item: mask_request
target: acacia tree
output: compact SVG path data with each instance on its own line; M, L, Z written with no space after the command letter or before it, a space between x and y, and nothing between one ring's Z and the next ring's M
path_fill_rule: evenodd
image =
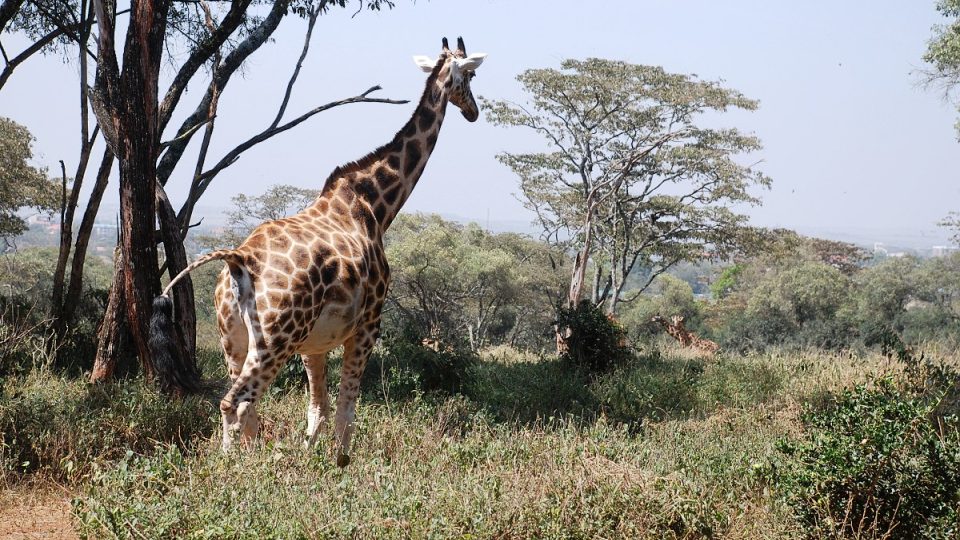
M71 319L71 296L79 293L83 259L96 212L115 156L119 157L122 234L113 287L99 335L100 345L92 378L99 381L111 376L127 326L147 376L154 370L146 343L146 325L151 309L150 303L159 286L158 240L163 242L166 268L173 276L187 264L183 243L196 202L219 173L236 161L244 151L294 127L318 113L340 105L363 102L404 102L367 97L376 86L357 96L322 105L284 123L285 109L309 46L310 36L318 16L333 6L346 7L347 0L304 0L272 2L264 15L251 0L234 0L222 3L133 0L128 9L120 9L112 0L31 0L11 2L4 0L0 29L25 32L36 41L21 54L6 60L0 88L17 65L34 53L67 44L77 47L80 67L81 123L81 153L73 193L78 193L93 143L99 132L108 145L73 250L71 279L64 298L64 276L71 249L71 226L77 202L72 196L64 211L62 243L53 293L55 315L62 326ZM206 161L220 94L246 59L268 41L282 20L292 12L307 19L308 27L301 55L287 86L275 120L236 147L210 167ZM163 190L192 139L202 128L203 135L198 159L191 176L190 194L178 213ZM162 135L190 83L208 74L206 92L169 141L161 143ZM186 348L192 353L195 342L193 295L189 280L182 280L174 290L176 309ZM159 67L166 50L187 48L176 70L173 80L161 99L158 84ZM117 48L114 35L119 16L128 18L124 46ZM364 6L373 9L393 5L390 0L365 0ZM187 391L195 381L175 381L171 391ZM95 79L89 88L87 62L95 62ZM96 54L87 42L96 26ZM91 107L98 124L90 131L88 119Z
M517 77L529 99L521 104L500 100L483 100L491 123L525 127L543 135L549 150L531 153L502 153L497 157L519 176L523 203L535 213L546 240L577 253L571 275L566 305L573 308L581 299L590 260L595 266L594 302L607 301L607 312L614 315L624 292L628 275L642 268L648 278L636 293L644 289L659 275L680 261L725 256L738 246L747 218L733 210L732 205L760 203L748 191L752 186L767 186L771 180L751 166L739 164L737 157L761 149L759 139L732 129L700 127L706 114L734 109L755 110L758 104L734 90L688 75L667 73L662 68L601 59L562 61L560 69L529 69Z
M237 194L230 199L234 207L226 212L226 225L223 231L219 231L216 236L200 236L197 241L204 247L210 249L233 248L240 244L256 226L266 221L277 220L296 213L306 208L319 196L320 190L280 184L271 186L261 195Z

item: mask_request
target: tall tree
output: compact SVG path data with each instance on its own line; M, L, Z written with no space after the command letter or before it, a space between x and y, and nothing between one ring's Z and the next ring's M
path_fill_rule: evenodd
M735 108L754 111L758 103L715 82L698 80L695 76L667 73L662 68L601 59L562 61L560 69L529 69L517 77L528 96L526 103L517 104L501 100L483 100L491 121L498 125L527 127L544 137L549 150L531 153L503 153L497 157L519 176L524 205L535 212L546 239L577 252L566 301L571 308L581 300L590 259L594 261L597 302L607 299L607 312L615 313L630 274L642 269L648 277L641 290L678 261L724 256L737 247L747 218L733 209L734 205L760 203L749 191L752 186L769 186L770 180L751 165L742 165L738 158L760 149L759 139L732 129L702 127L705 115Z
M265 13L251 0L235 0L225 3L132 0L128 9L119 9L114 0L26 0L7 10L15 15L1 21L4 31L23 31L36 41L19 56L6 60L0 88L18 64L37 52L75 45L80 59L81 129L82 141L77 183L82 179L94 139L100 134L108 144L74 245L69 287L65 283L67 261L70 257L72 213L78 201L73 197L65 204L64 231L54 289L56 317L62 325L71 319L72 296L79 293L83 262L89 234L116 155L120 171L121 215L123 231L115 279L100 335L101 342L112 344L98 353L93 378L109 378L119 353L123 322L129 322L132 339L148 376L153 369L145 343L150 301L159 283L156 241L163 241L166 268L173 276L187 264L183 243L195 204L216 176L252 147L294 127L318 113L345 104L366 102L403 103L398 101L368 97L376 86L361 94L316 107L288 121L284 118L291 93L309 46L311 33L318 16L335 6L346 7L347 0L286 0L269 3ZM287 14L297 14L308 21L304 45L273 123L239 144L210 167L206 162L220 95L246 59L268 41ZM178 213L162 188L173 174L194 134L203 131L200 154L192 172L190 193ZM166 143L161 136L181 102L188 84L210 73L201 101ZM174 291L177 313L186 348L193 349L195 340L193 296L189 281L181 281ZM157 78L165 49L186 47L169 88L161 96ZM117 46L114 35L120 16L129 19L122 48ZM393 6L391 0L367 0L362 4L370 9ZM95 79L90 89L85 64L95 62ZM91 106L99 124L91 131L86 122ZM95 25L96 53L87 42Z

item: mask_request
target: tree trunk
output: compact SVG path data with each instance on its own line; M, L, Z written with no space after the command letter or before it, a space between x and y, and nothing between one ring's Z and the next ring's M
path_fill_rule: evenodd
M63 318L67 323L73 319L82 291L84 263L92 231L102 198L108 184L109 176L114 160L114 156L110 150L106 148L99 168L96 181L81 222L75 243L69 283L64 301ZM116 282L116 274L122 270L120 266L120 270L116 270L114 279Z
M181 331L187 354L183 357L188 364L193 364L188 367L189 372L199 374L195 359L196 355L196 320L194 291L190 275L188 274L175 284L173 290L175 317L177 328ZM188 262L176 214L171 205L163 188L158 185L156 194L157 200L157 209L168 269L171 280L187 266ZM199 377L193 382L199 384Z
M92 373L90 379L90 383L102 383L113 379L119 359L127 356L129 347L129 331L125 321L124 306L123 269L122 255L118 244L114 254L114 281L108 297L108 301L103 318L98 329L98 344ZM152 376L152 366L144 365L145 369L151 369L145 376Z
M582 296L582 292L586 276L586 272L592 248L593 223L594 211L592 197L587 200L587 214L585 219L584 228L585 233L583 247L576 257L567 300L567 307L572 308L576 307Z
M118 65L114 42L115 4L110 0L93 0L98 22L98 66L95 92L91 93L93 107L108 145L117 157L119 164L122 280L115 280L113 295L122 302L134 346L148 378L155 372L148 344L149 324L154 296L159 292L159 275L155 237L157 165L160 147L158 123L158 81L169 0L136 0L132 2L123 50L122 73ZM108 310L101 329L109 335L100 337L117 339L118 323L109 319L115 315Z

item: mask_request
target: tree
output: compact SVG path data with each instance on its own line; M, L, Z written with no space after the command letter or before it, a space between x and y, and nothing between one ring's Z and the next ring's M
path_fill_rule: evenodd
M474 225L461 226L434 215L400 215L388 233L386 242L392 277L387 307L399 314L407 325L414 325L419 337L431 336L468 344L475 350L490 343L493 336L512 344L530 331L526 324L549 312L550 298L546 291L557 282L551 279L546 245L514 234L491 234Z
M524 105L500 100L482 100L492 123L530 128L545 138L549 150L531 153L503 153L497 157L519 176L523 203L536 214L545 238L558 246L577 252L566 301L569 307L579 303L591 259L595 267L597 302L607 301L607 313L616 313L618 301L631 301L659 275L679 262L725 257L738 247L747 217L732 210L732 205L760 203L748 190L753 186L768 186L771 180L752 167L740 164L734 158L760 149L760 140L733 129L699 127L705 113L735 109L754 110L758 104L734 90L688 75L668 73L661 68L600 59L562 61L560 69L530 69L517 78L530 97ZM630 299L623 296L629 274L643 268L647 278Z
M312 203L320 193L320 190L303 188L290 185L272 185L263 195L253 196L239 194L231 198L233 208L226 213L227 221L225 229L222 233L214 237L208 236L201 237L200 242L209 249L232 248L240 244L256 226L266 221L277 220L301 211Z
M26 128L7 118L0 117L0 238L7 242L27 229L27 225L24 219L18 215L19 209L27 207L51 212L58 208L61 194L61 187L47 177L46 171L31 165L33 137Z
M938 224L942 227L946 228L952 232L951 241L956 245L960 246L960 212L950 212L947 217L940 221Z
M291 120L284 120L287 105L309 45L316 18L334 6L345 7L348 0L287 0L270 3L267 13L260 13L253 0L234 0L222 3L133 0L127 10L108 0L30 0L5 2L0 14L0 27L5 31L22 31L36 41L23 54L9 60L0 79L0 88L21 61L36 52L76 46L79 67L81 152L74 192L78 193L93 143L99 133L107 143L95 185L74 244L69 286L65 284L66 266L71 254L71 220L78 201L73 197L66 202L62 221L63 233L53 293L54 316L60 326L71 319L71 297L79 291L86 246L115 155L120 169L122 235L114 282L100 334L100 343L109 343L96 358L93 380L108 378L119 355L125 321L147 376L153 371L146 342L146 324L159 280L156 240L163 241L166 268L173 276L188 264L183 244L195 204L216 176L252 147L294 127L322 111L345 104L366 102L399 103L404 102L368 97L377 85L358 95L316 107ZM273 122L232 149L210 167L207 162L219 96L246 59L268 41L287 14L296 14L308 21L304 45ZM179 212L174 209L163 188L172 175L194 135L203 132L199 155L190 177L190 191ZM175 306L186 346L191 354L195 345L195 316L192 289L188 280L182 280L174 290ZM198 82L209 73L209 80L199 102L167 142L160 141L190 82ZM157 78L165 50L186 48L186 53L171 59L175 76L161 98ZM116 46L114 34L119 18L126 16L127 33L122 47ZM393 6L391 0L367 0L363 5L370 9ZM97 54L92 53L89 42L96 25ZM88 120L92 108L98 124L90 131ZM95 62L93 85L89 79L87 63Z
M934 33L928 44L923 60L930 65L931 69L924 74L924 82L929 86L935 86L943 91L945 98L955 100L955 92L960 84L960 0L938 0L937 9L944 17L950 19L948 23L934 28ZM960 135L960 121L956 125Z

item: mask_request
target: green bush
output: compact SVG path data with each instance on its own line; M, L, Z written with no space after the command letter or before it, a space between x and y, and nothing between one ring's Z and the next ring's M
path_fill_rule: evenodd
M956 538L960 531L960 424L956 416L942 416L935 413L940 401L899 386L892 378L881 378L872 386L863 385L841 393L832 404L822 409L809 409L802 418L810 430L802 440L779 444L784 458L775 477L781 491L810 538L822 538L828 536L918 538Z
M626 346L626 332L622 325L607 318L600 308L593 305L588 301L583 301L573 308L558 307L557 327L568 331L569 335L566 340L567 350L563 359L571 365L585 368L593 373L603 373L621 365L632 357L631 352Z
M194 437L207 437L217 424L219 413L215 405L197 398L172 400L159 394L153 387L140 381L128 381L102 386L91 385L81 380L61 378L42 371L35 371L25 378L11 379L0 390L0 478L14 478L27 474L40 474L56 480L72 482L81 480L90 473L92 464L121 458L126 451L145 452L165 443L188 445Z
M411 397L418 393L431 393L454 394L462 392L469 376L470 371L477 361L476 355L464 349L434 351L420 345L400 340L387 340L382 348L375 350L368 360L361 386L362 391L379 399L403 399Z

